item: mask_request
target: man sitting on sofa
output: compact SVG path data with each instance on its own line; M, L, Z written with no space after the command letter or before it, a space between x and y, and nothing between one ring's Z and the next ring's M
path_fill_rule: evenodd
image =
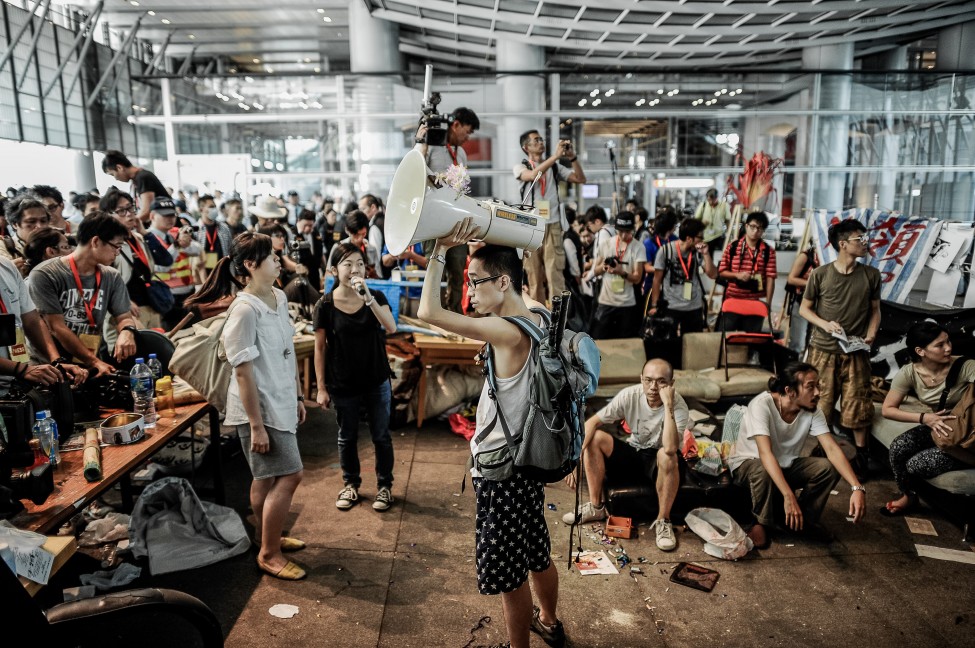
M605 519L607 514L603 498L603 482L607 474L640 476L655 485L659 505L658 516L654 523L657 547L665 551L673 551L677 545L669 515L683 477L684 463L678 452L681 434L688 422L688 408L682 397L674 391L673 368L663 359L653 359L646 362L641 373L641 384L625 388L595 415L586 421L583 448L583 461L590 498L577 513L568 513L562 518L566 524L591 522ZM624 421L631 434L624 442L598 427ZM575 485L573 473L565 481L571 486Z

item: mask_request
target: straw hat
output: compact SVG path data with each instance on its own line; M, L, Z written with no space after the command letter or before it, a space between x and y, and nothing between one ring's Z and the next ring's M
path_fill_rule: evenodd
M274 196L263 196L257 199L254 205L249 208L249 212L256 217L277 219L286 217L287 213L286 208L278 207L277 200Z

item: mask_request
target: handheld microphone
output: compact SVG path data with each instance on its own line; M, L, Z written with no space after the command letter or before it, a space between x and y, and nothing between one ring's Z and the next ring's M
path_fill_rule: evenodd
M360 278L360 280L354 282L354 287L356 291L359 295L364 296L367 294L367 287L364 282Z

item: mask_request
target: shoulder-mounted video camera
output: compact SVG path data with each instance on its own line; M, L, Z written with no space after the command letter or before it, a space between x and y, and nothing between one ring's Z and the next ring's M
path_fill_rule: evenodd
M440 92L433 92L431 88L432 82L432 65L427 65L425 74L424 91L424 100L421 106L421 114L418 125L427 127L425 136L417 138L417 142L431 146L444 146L447 142L447 133L452 120L450 116L437 113L441 98Z

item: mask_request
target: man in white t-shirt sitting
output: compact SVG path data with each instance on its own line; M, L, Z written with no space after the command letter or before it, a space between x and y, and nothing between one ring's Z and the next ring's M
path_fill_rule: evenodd
M766 548L769 544L768 527L782 521L793 531L806 531L827 541L832 538L817 524L831 491L842 476L851 486L849 513L857 523L865 512L865 491L840 447L831 435L824 415L817 405L820 397L819 375L814 366L794 361L769 381L769 390L757 396L749 403L733 450L728 462L735 484L750 489L753 511L757 522L748 533L757 548ZM809 435L813 436L825 452L825 458L799 456ZM784 513L784 519L776 514L776 508ZM795 492L802 489L800 498Z
M644 478L655 483L659 507L655 523L657 548L671 552L677 545L669 515L679 488L684 466L678 451L680 437L688 422L688 408L682 397L674 391L673 368L665 360L653 359L646 362L641 373L641 384L625 388L595 415L586 421L583 459L590 499L577 513L568 513L562 518L566 524L572 524L577 516L581 524L605 519L607 514L603 500L603 482L608 473ZM598 427L624 420L631 433L624 442ZM574 487L574 474L565 481Z

